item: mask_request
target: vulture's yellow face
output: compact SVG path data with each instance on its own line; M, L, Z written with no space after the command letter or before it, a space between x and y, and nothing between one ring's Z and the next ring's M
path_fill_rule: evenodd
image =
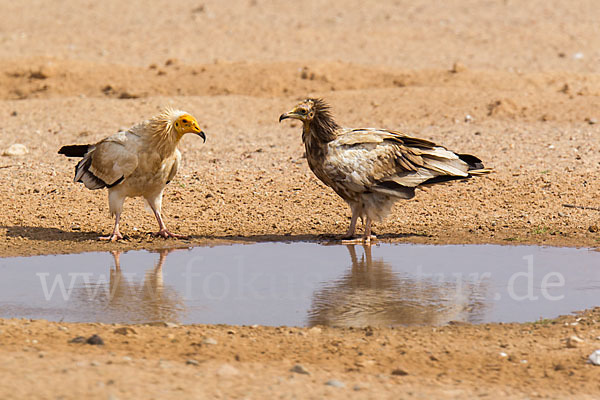
M285 119L291 118L300 120L304 122L310 122L313 118L315 113L314 108L315 104L314 104L313 100L305 100L297 105L290 111L281 115L279 118L279 122Z
M201 130L197 121L194 117L188 114L183 114L176 119L173 125L176 131L180 137L187 133L194 133L202 137L204 141L206 141L206 137L203 131Z

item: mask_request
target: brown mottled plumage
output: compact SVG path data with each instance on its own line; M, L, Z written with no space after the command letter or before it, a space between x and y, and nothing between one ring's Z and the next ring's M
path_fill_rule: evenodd
M58 152L69 157L84 157L76 166L74 182L83 182L88 189L94 190L107 187L109 192L109 207L111 215L115 216L115 224L112 235L100 238L112 241L123 238L119 231L119 221L125 198L143 196L153 211L158 222L160 231L156 234L165 237L180 237L168 231L161 217L162 194L166 185L176 174L182 155L176 147L185 133L194 133L205 139L205 136L194 117L183 111L167 109L151 119L108 137L93 145L75 145L63 146Z
M427 140L409 137L399 132L369 128L365 129L349 129L340 127L333 119L328 106L322 99L307 99L299 104L291 111L280 116L279 120L294 118L303 122L303 131L302 138L305 145L309 167L322 182L329 186L349 204L352 212L352 218L348 231L344 237L353 237L358 217L366 218L364 238L368 242L371 237L371 224L373 220L382 220L390 211L394 203L400 199L409 199L414 197L417 186L428 185L458 179L464 179L489 172L478 158L470 155L454 153Z

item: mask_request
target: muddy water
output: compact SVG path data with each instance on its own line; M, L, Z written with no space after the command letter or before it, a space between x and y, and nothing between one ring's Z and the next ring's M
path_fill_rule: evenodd
M93 253L0 259L0 318L18 317L53 320L114 323L139 323L156 322L307 326L313 325L364 326L443 324L453 321L482 322L521 322L553 317L600 304L600 252L586 249L483 245L439 246L400 244L383 244L371 247L334 245L328 246L311 243L265 243L261 244L206 247L161 252Z

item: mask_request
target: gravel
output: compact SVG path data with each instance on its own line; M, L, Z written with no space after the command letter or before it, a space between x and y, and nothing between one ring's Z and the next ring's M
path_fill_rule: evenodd
M326 382L325 385L340 388L344 388L345 386L346 385L342 382L338 380L333 379Z

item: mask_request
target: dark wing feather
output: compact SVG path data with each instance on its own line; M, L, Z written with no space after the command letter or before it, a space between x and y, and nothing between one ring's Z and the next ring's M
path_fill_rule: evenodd
M330 179L345 192L380 192L403 198L414 197L414 188L423 184L440 182L455 179L464 179L469 177L468 170L477 168L482 162L475 157L458 155L430 141L406 136L398 132L372 129L350 130L340 134L337 139L329 143L328 152L323 169Z
M75 167L75 175L74 182L82 182L89 189L94 190L103 188L108 186L106 182L94 175L89 169L92 163L92 159L91 154L87 154L81 161L79 161ZM93 147L91 152L93 154Z

